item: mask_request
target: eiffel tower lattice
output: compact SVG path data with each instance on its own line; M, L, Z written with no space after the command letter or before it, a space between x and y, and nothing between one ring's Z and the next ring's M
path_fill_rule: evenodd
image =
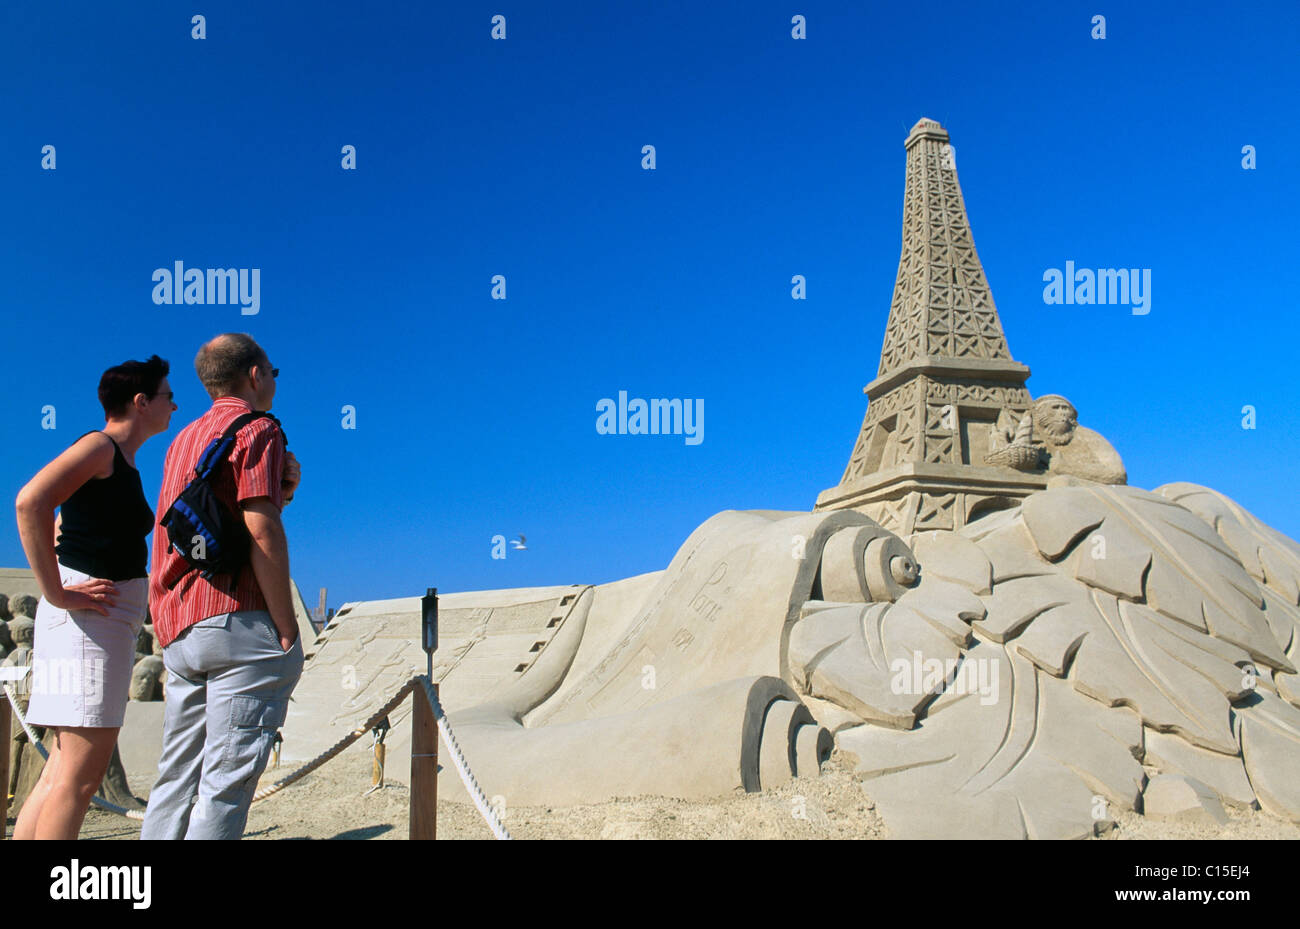
M876 379L864 388L869 402L858 438L840 484L821 493L816 509L858 508L894 531L906 533L927 529L956 529L985 512L1010 505L1046 485L1044 476L985 464L996 420L1005 411L1019 416L1033 404L1025 384L1031 370L1012 359L985 274L975 248L947 132L934 120L920 119L907 136L902 250Z

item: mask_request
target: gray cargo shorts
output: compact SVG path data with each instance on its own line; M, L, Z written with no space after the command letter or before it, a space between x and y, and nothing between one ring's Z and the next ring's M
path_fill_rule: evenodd
M300 639L285 653L268 611L241 611L208 617L186 629L162 651L166 676L166 706L159 778L150 795L141 834L141 839L238 839L243 835L253 794L269 759L276 733L286 718L289 698L301 675L304 658Z

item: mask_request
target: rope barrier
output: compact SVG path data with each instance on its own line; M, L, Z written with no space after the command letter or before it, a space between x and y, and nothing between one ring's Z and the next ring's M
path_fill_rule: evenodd
M266 799L295 782L333 758L372 729L388 715L421 684L435 716L439 730L452 756L453 762L473 802L497 839L510 840L510 836L491 807L469 768L460 749L445 713L438 700L431 681L423 674L409 679L388 703L332 746L282 779L255 793L252 802L256 803ZM43 759L48 759L48 753L32 731L22 714L9 684L5 683L3 688L15 714L32 744L37 748ZM91 801L98 807L128 818L141 820L145 817L142 811L128 810L96 795ZM0 734L7 739L9 733Z
M427 698L434 713L439 729L452 756L453 762L468 792L496 838L500 840L510 840L510 836L492 808L469 769L445 714L438 700L432 683L427 676L422 675L412 680L412 684L417 683L423 684Z
M412 678L406 682L391 700L364 723L356 727L346 736L284 778L267 787L255 792L252 802L256 803L269 797L303 777L337 755L369 731L400 704L414 690L419 678Z

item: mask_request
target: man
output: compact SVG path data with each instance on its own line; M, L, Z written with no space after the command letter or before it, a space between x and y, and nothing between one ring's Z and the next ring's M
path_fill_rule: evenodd
M253 795L304 664L291 596L287 543L279 514L299 484L300 470L275 420L264 416L239 430L227 461L219 467L212 481L215 494L247 527L251 540L248 563L235 575L215 575L208 581L169 546L166 528L154 525L149 608L168 674L160 776L151 793L141 835L145 839L241 838ZM271 409L278 373L260 346L247 334L226 333L203 345L195 360L196 373L214 402L208 413L181 430L167 452L157 514L159 521L190 481L203 450L240 414Z
M1118 453L1105 438L1093 430L1079 425L1076 408L1064 397L1054 394L1043 396L1034 401L1033 418L1036 433L1046 444L1047 470L1053 474L1069 474L1104 484L1125 484L1127 480L1126 470Z
M1029 415L1002 409L990 435L990 451L983 459L986 463L1009 466L1022 471L1059 476L1069 475L1104 484L1121 485L1127 482L1126 470L1117 451L1101 434L1078 424L1077 410L1066 398L1051 393L1035 400Z

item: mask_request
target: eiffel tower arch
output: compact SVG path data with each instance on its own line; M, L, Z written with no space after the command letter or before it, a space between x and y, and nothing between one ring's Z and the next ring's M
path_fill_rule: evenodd
M1000 415L1018 417L1029 411L1033 402L1025 385L1031 369L1012 358L973 239L946 131L936 121L922 118L907 135L902 250L876 378L865 387L868 405L858 438L839 484L820 493L815 510L855 508L898 533L959 528L989 510L1005 507L1046 486L1047 476L985 463L985 457L995 446L994 429Z

